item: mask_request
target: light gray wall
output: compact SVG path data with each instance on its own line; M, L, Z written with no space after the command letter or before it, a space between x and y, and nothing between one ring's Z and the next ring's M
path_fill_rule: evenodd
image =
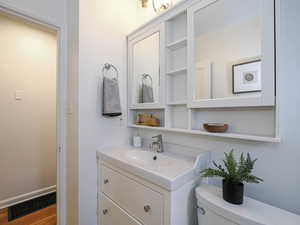
M119 75L121 91L123 113L126 114L126 35L135 28L136 8L137 2L132 0L80 0L79 5L79 104L79 184L80 224L85 225L96 225L97 217L96 211L97 207L97 172L96 151L105 146L128 143L129 137L129 131L126 126L126 117L124 114L122 122L119 118L104 118L101 114L101 86L102 76L101 71L104 63L113 63L120 71Z
M300 203L299 199L300 193L300 183L299 162L300 158L299 119L300 101L299 88L300 76L299 72L300 52L300 40L299 42L300 30L299 24L300 18L300 0L281 0L280 31L280 41L277 46L280 47L279 64L279 78L277 82L279 82L278 99L280 106L280 129L282 140L281 144L255 143L211 138L192 135L185 135L170 133L164 133L165 142L187 145L197 148L201 151L213 151L213 159L217 160L223 157L223 151L229 151L233 148L239 151L250 152L252 156L259 158L254 173L264 179L264 183L257 185L247 185L246 188L247 195L261 201L268 203L295 213L300 214ZM140 130L140 134L147 138L159 132ZM221 181L216 181L219 185Z

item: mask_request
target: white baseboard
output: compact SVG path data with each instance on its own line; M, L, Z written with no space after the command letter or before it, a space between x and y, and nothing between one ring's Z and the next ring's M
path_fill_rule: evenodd
M14 205L20 203L33 199L39 197L52 193L56 191L56 185L49 187L40 189L29 193L24 194L11 198L1 201L0 202L0 209L6 208Z

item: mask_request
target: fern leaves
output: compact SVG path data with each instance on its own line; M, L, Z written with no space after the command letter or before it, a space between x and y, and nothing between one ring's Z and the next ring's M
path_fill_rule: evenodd
M215 162L213 162L213 164L215 168L208 168L201 171L202 177L221 177L228 181L228 182L237 183L244 183L242 182L251 183L259 183L264 181L262 179L251 174L257 159L253 160L251 158L250 154L248 153L246 158L243 153L241 154L239 162L238 163L234 156L234 152L233 149L230 153L225 153L225 158L223 161L225 168L221 165L219 165Z

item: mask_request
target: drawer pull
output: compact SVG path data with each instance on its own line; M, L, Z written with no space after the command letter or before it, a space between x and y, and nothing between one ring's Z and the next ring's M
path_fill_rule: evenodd
M109 182L108 178L107 180L106 178L104 181L104 184L108 184Z
M147 206L144 206L144 210L147 214L151 209L152 208L148 205L145 205Z
M108 209L104 209L103 211L103 215L107 215L108 213Z
M201 207L198 207L198 210L201 215L205 215L206 213L205 209Z

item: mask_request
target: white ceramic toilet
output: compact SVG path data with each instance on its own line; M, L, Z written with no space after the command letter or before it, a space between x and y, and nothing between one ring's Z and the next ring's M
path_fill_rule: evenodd
M196 193L198 206L198 225L300 225L300 216L269 205L263 203L249 198L244 198L244 205L233 205L224 201L222 197L221 189L203 184L196 189Z

